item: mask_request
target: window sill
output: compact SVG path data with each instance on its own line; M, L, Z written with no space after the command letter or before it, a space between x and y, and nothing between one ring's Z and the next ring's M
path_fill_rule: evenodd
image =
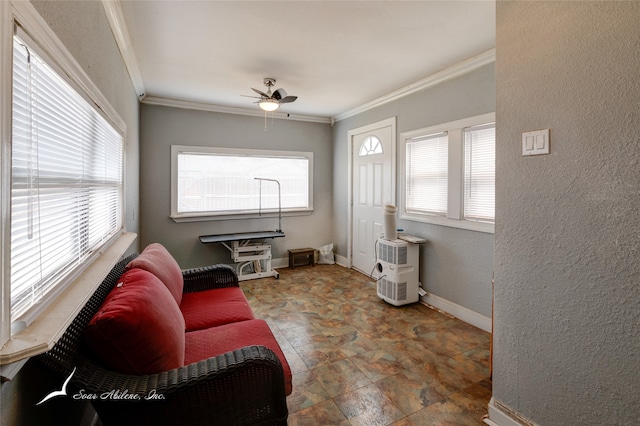
M0 365L10 364L43 353L52 348L96 289L135 240L137 236L135 233L124 233L95 260L56 300L52 302L40 316L24 329L12 335L0 350Z
M256 212L251 213L231 214L212 215L210 214L199 214L170 215L170 217L173 221L178 223L187 222L212 221L223 220L253 219L278 218L278 212L263 212L261 215ZM302 210L282 212L281 217L307 216L313 213L313 209L306 210Z
M401 219L437 225L486 233L495 234L495 225L491 223L476 222L465 220L458 220L440 216L433 216L405 213L400 216Z

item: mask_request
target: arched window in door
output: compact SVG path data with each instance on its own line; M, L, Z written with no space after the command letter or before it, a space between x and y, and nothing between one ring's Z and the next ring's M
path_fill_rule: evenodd
M380 139L375 136L369 136L364 139L361 145L359 152L359 156L364 156L378 154L383 153L382 143L381 143Z

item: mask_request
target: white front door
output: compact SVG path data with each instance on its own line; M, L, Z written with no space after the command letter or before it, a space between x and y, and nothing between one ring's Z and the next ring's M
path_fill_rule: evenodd
M395 188L396 184L395 173L395 118L394 118L349 131L349 135L352 161L351 168L352 174L351 243L352 267L366 274L370 274L376 262L375 249L375 243L377 239L383 232L383 225L384 205L389 204L395 205Z

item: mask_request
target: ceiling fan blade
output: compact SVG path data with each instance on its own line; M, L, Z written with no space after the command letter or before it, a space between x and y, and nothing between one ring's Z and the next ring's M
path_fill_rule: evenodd
M286 97L287 96L287 92L284 89L280 88L273 92L273 98L277 100L280 100Z
M253 91L257 93L263 97L270 98L271 96L257 89L253 88L251 88Z
M279 103L287 103L294 102L297 98L297 96L287 96L279 100Z
M262 99L262 97L253 96L249 95L241 95L239 96L253 98L258 99Z

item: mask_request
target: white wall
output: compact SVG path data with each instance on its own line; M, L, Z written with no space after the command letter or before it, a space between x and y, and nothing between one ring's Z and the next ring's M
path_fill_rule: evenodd
M203 266L215 263L231 263L230 251L217 244L202 245L197 238L202 235L252 231L275 230L279 226L277 217L266 218L177 223L170 218L170 155L171 145L188 145L314 152L314 212L309 216L282 217L282 228L286 234L285 238L271 239L273 259L288 258L287 249L306 247L317 248L330 242L333 228L331 213L332 174L333 170L332 159L331 132L329 124L323 124L280 119L268 120L266 131L264 118L143 104L141 108L141 159L140 163L141 185L141 247L153 242L164 244L183 268Z
M337 254L347 257L348 202L347 173L348 131L372 123L392 117L397 117L397 139L400 144L400 133L495 111L495 80L494 65L490 64L464 75L398 100L380 106L336 123L333 129L334 158L333 195L334 236ZM432 294L466 308L487 318L491 318L491 283L493 268L494 235L490 234L404 220L399 220L397 225L410 234L426 238L429 242L421 248L421 283ZM398 161L404 152L399 145L397 151ZM398 186L402 177L397 176Z
M640 385L640 144L640 2L497 2L497 218L495 248L495 312L493 398L539 425L637 425L640 414L638 392ZM551 128L551 154L527 158L521 155L521 132L545 128Z

